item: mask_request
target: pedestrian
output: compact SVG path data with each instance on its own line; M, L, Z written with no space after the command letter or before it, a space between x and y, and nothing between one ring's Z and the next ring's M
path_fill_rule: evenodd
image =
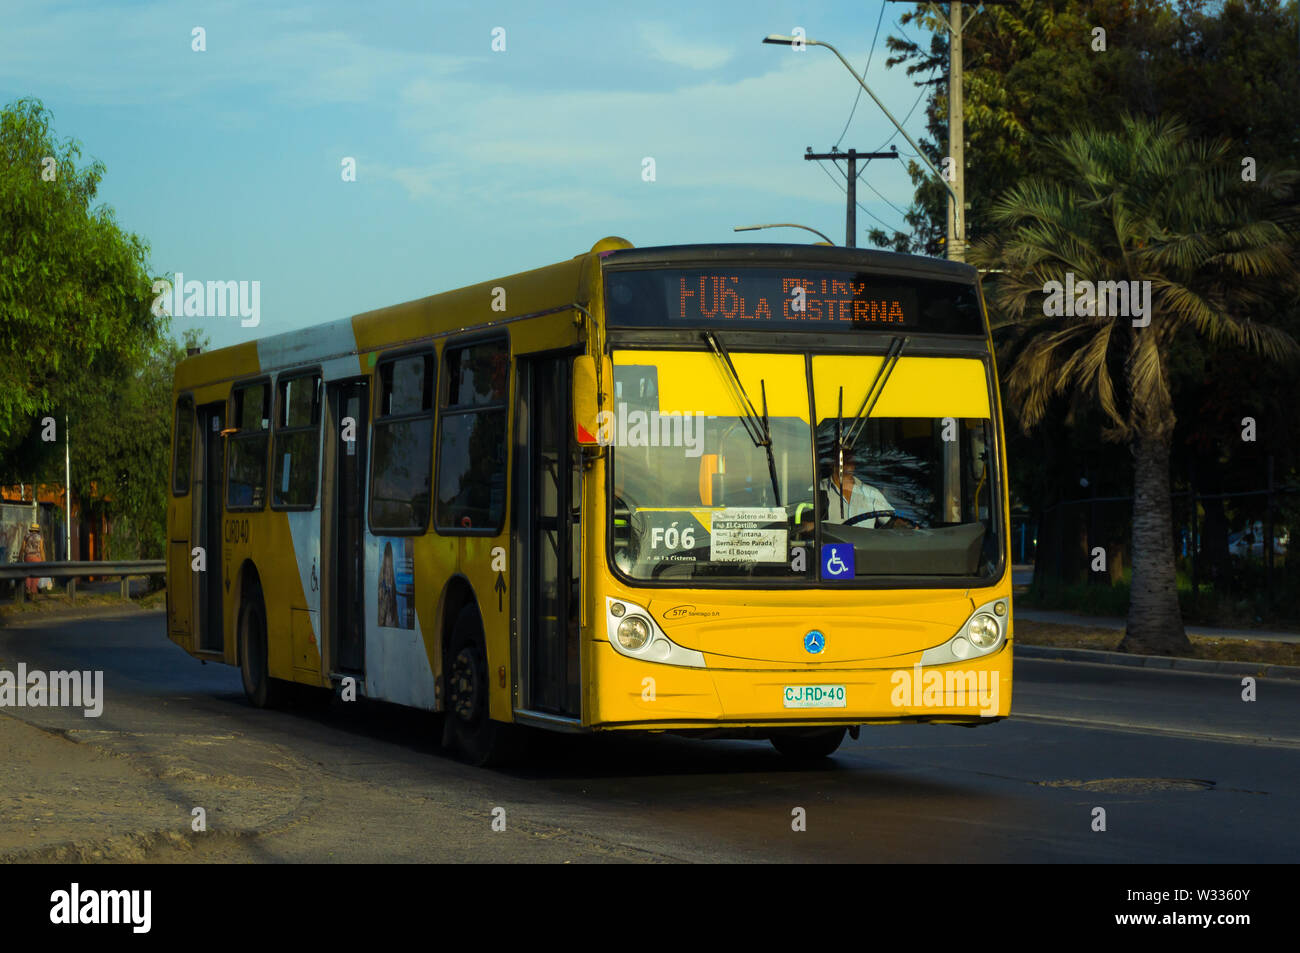
M45 558L43 538L38 523L33 522L22 544L21 554L23 562L43 562ZM33 596L37 594L39 581L36 577L27 577L26 582L27 593Z

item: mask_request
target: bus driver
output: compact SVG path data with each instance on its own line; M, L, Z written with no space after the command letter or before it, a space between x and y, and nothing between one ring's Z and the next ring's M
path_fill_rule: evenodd
M914 528L915 524L895 514L895 509L878 488L854 478L855 462L846 456L841 465L834 465L831 477L821 480L820 489L828 494L829 506L825 518L828 522L845 524L864 514L874 513L881 514L851 523L868 528L886 527L897 528L901 527Z

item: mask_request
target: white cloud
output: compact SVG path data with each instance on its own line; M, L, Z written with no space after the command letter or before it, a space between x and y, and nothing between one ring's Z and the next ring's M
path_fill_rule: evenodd
M450 79L420 79L408 85L401 94L401 121L424 154L439 157L438 170L452 169L463 187L491 180L495 194L523 196L531 191L582 187L602 203L639 195L641 202L699 203L723 192L752 191L762 202L761 212L775 214L797 208L801 203L834 200L836 193L823 174L801 159L804 146L829 147L816 138L839 124L840 97L828 99L827 90L844 91L852 80L832 56L783 57L774 53L775 67L762 75L632 92L590 88L564 90L493 87ZM873 184L902 207L910 203L912 188L901 162L878 162L869 172ZM392 175L415 198L434 190L433 167L404 162L402 175ZM893 131L887 120L879 114L856 127L871 131L843 147L873 149ZM912 91L907 77L889 75L875 87L885 101L899 102ZM656 159L657 181L641 182L641 161L646 155ZM860 202L875 201L867 189L860 189Z
M448 76L483 58L407 51L365 42L342 29L314 25L322 18L306 8L268 9L247 0L234 0L197 11L178 10L173 3L156 2L134 8L129 15L109 4L45 9L30 8L22 15L7 15L0 36L0 82L26 90L69 91L75 102L115 106L152 105L191 101L206 93L227 94L237 87L258 87L260 97L297 104L368 102L388 94L414 76ZM191 50L191 29L202 26L206 33L206 51Z
M731 47L705 42L699 37L682 37L672 32L665 25L657 23L641 23L638 29L642 42L654 56L670 64L698 70L716 69L732 59L735 50Z

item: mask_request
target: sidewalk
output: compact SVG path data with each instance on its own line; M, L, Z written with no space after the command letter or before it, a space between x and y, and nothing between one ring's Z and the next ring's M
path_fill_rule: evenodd
M1079 615L1065 611L1023 608L1016 606L1013 611L1016 617L1029 621L1101 628L1112 630L1124 630L1126 623L1125 617L1089 616ZM1248 628L1236 628L1186 625L1185 630L1189 636L1300 643L1300 633Z
M1217 674L1247 675L1287 679L1300 681L1300 666L1277 665L1264 662L1245 662L1241 661L1138 655L1109 651L1062 647L1052 647L1017 644L1014 649L1016 657L1043 660L1067 661Z

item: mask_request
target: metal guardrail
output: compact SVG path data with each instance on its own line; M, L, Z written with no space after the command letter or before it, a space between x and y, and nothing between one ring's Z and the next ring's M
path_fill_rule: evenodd
M75 601L77 578L93 576L121 577L121 592L124 599L129 598L129 577L133 575L146 575L163 574L166 570L165 559L149 560L34 562L17 562L0 565L0 580L18 580L16 601L21 602L25 600L25 587L22 583L29 577L67 578L66 590L71 600Z

